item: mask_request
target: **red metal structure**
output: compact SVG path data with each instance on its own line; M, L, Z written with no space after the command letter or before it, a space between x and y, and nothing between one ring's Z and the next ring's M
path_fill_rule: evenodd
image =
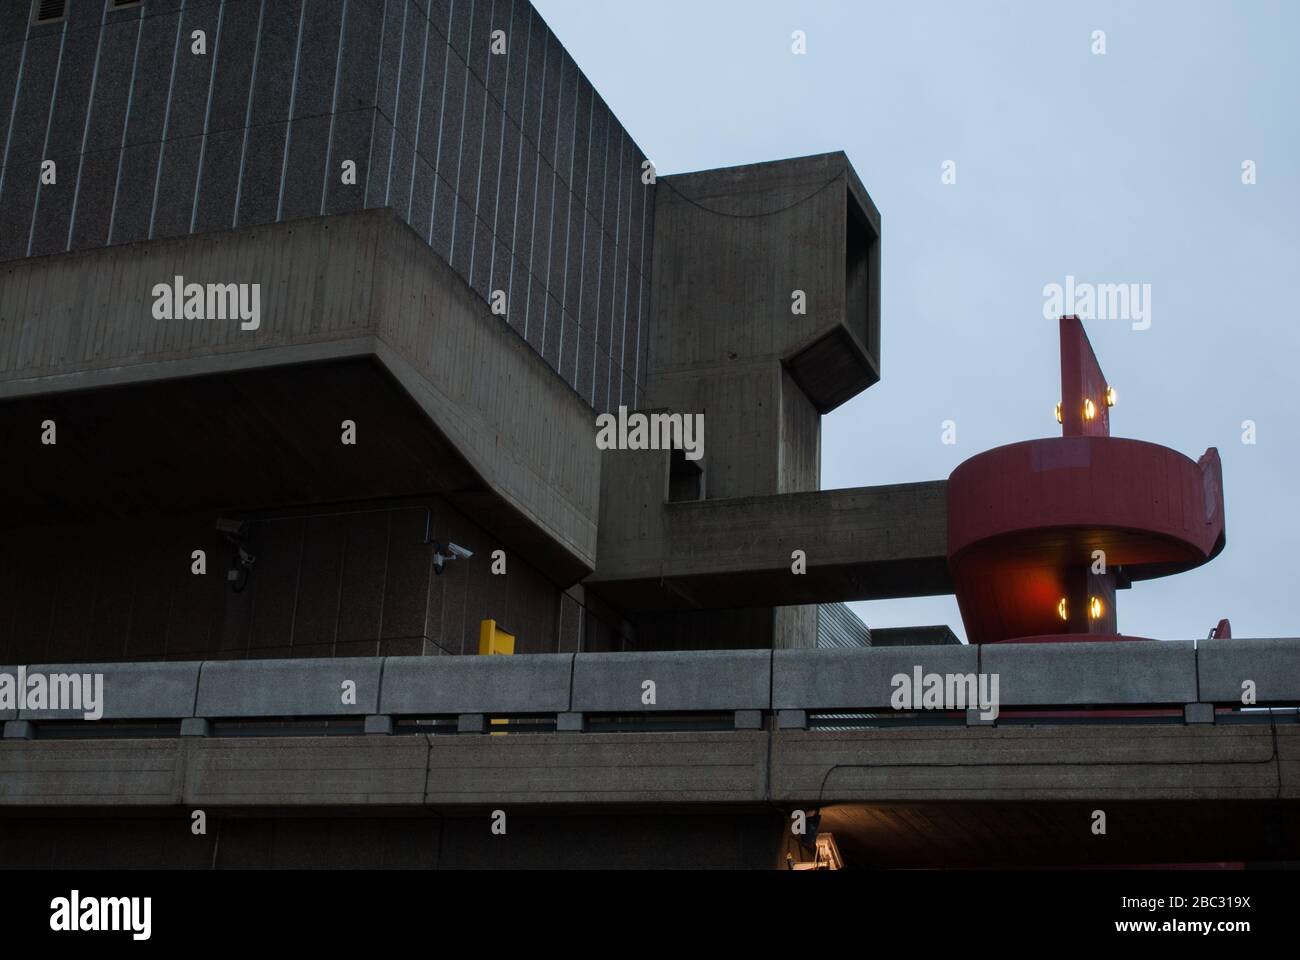
M1110 437L1109 412L1115 398L1077 316L1060 318L1062 400L1057 411L1063 436L1016 443L986 451L960 464L950 476L948 487L948 559L969 643L1134 639L1118 634L1115 591L1137 581L1178 573L1209 561L1221 551L1225 542L1221 465L1216 448L1209 448L1197 462L1155 443Z

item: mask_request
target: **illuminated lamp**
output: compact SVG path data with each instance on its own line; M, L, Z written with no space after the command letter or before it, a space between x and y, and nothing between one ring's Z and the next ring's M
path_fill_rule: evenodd
M1058 603L1057 610L1058 615L1062 621L1068 621L1068 612L1067 601L1065 597L1062 597Z

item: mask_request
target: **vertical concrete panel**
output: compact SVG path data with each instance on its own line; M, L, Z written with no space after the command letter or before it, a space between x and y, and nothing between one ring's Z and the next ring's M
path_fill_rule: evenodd
M342 27L343 41L338 70L338 94L337 109L341 114L353 110L375 107L377 82L380 66L380 36L386 23L385 0L348 0L346 16ZM396 0L389 0L397 7Z
M506 245L513 255L513 237L520 179L520 166L519 161L522 139L520 132L514 120L507 116L501 130L499 181L497 189L497 200L495 212L495 232L497 240Z
M452 48L463 62L467 62L469 58L469 48L474 0L450 0L450 27L448 38Z
M550 202L551 214L548 226L548 249L545 275L550 293L556 300L562 302L564 288L570 206L568 190L564 181L558 172L553 172Z
M50 663L83 662L89 644L93 619L97 571L104 565L84 553L75 542L65 542L55 557L55 562L48 572L52 583L57 584L57 597L51 608L47 653Z
M245 123L249 88L252 78L255 50L257 46L257 26L262 0L227 0L222 18L220 48L215 60L215 84L208 124L209 133L242 129Z
M340 36L342 24L342 2L335 1L327 4L310 4L303 29L301 49L298 58L298 70L293 115L295 119L315 117L330 113L333 108L336 67L340 60Z
M302 0L268 0L262 18L262 26L253 93L252 126L259 127L270 124L279 124L288 120L298 42Z
M258 559L246 589L253 593L253 604L248 655L255 659L285 658L291 656L296 603L301 567L305 561L304 542L306 520L276 520L251 525L250 544Z
M180 16L177 12L145 17L141 22L143 31L139 40L139 55L131 90L131 107L128 121L126 142L128 146L155 144L162 138L174 57L179 59L182 39L179 32Z
M185 235L189 233L193 210L193 200L198 178L198 167L203 137L195 136L180 140L168 140L161 157L162 164L152 224L152 233L155 238Z
M490 282L493 263L494 243L490 225L484 222L481 217L475 216L473 222L474 235L470 281L472 288L485 299L489 298L492 287Z
M63 252L65 248L80 158L76 153L54 157L57 178L55 184L43 184L38 181L37 194L33 204L33 222L28 236L19 239L33 257Z
M435 23L430 26L424 69L423 97L420 105L419 136L417 148L421 156L432 165L436 162L446 88L445 79L448 49L445 39L438 31Z
M102 567L96 583L95 614L87 650L87 659L106 660L125 657L127 649L127 635L131 618L137 571L130 565L110 562Z
M176 65L167 130L168 138L187 138L202 134L207 114L208 95L216 63L222 54L218 45L218 23L220 7L189 4L182 17L181 43ZM202 30L206 38L206 55L193 53L193 35L196 30Z
M105 26L103 46L100 50L100 64L86 138L87 150L94 151L119 148L127 104L131 91L132 70L135 65L135 49L143 27L138 15L127 19L112 20ZM111 203L111 198L96 198L96 202Z
M16 102L10 108L13 118L7 160L8 164L41 159L45 148L45 139L56 78L58 74L62 38L61 33L28 40Z
M490 39L493 22L494 5L504 5L505 0L472 0L470 31L467 42L469 67L473 75L486 84L490 68L489 60L494 59L490 51Z
M189 557L177 549L164 528L154 528L142 533L131 562L135 576L135 587L125 654L127 660L155 660L164 657L170 606L182 574L188 575Z
M439 120L440 126L439 143L435 166L440 176L453 191L457 188L461 156L467 71L463 60L452 51L446 59L442 110Z
M490 233L495 232L497 212L500 204L499 192L502 157L504 112L496 101L490 98L486 102L486 120L484 126L481 152L482 164L476 190L476 208L478 216Z
M377 654L389 533L389 513L362 513L349 516L346 520L347 541L341 586L338 637L335 656L372 656Z
M324 657L334 655L334 646L339 616L340 593L346 542L345 519L339 516L311 517L306 523L302 553L303 559L297 590L292 642L292 657Z
M435 201L433 215L431 246L435 253L450 264L452 259L451 245L453 221L456 215L456 200L455 195L449 184L441 177L435 176Z
M579 395L588 403L592 403L594 394L594 385L593 381L596 349L594 331L580 322L577 325L577 333L575 347L575 388Z
M314 116L293 122L288 161L289 173L285 180L282 208L282 219L289 219L315 216L319 213L326 156L331 122L329 116Z
M381 33L382 45L380 52L377 94L377 105L381 115L391 123L395 123L400 74L406 41L406 27L411 18L409 14L413 0L387 0Z
M334 214L363 209L371 162L371 131L375 124L375 109L362 109L337 115L334 120L328 169L325 173L326 213ZM343 183L343 163L350 160L356 164L355 182L350 184Z
M535 152L539 142L539 130L542 110L541 105L544 98L553 94L544 93L545 66L553 39L540 16L530 5L528 22L529 36L527 51L527 83L525 88L522 112L520 118L526 135L531 143L530 152Z
M528 283L528 298L527 307L528 313L525 325L525 337L531 347L538 353L542 352L544 332L545 293L543 285L530 273Z
M486 92L480 80L470 75L465 92L464 124L457 178L457 191L462 201L473 207L476 201L477 188L483 146Z
M513 5L511 0L488 0L491 8L487 37L484 41L484 46L488 51L485 80L491 99L503 110L506 98L506 86L514 51L514 42ZM504 31L506 40L506 53L491 53L490 37L495 30Z
M110 242L117 243L147 239L153 207L153 202L160 151L160 143L143 143L127 147L121 154L116 190L116 201L110 226Z
M417 233L428 242L431 228L430 216L432 205L435 175L431 164L421 156L417 154L415 162L410 209L410 224Z
M550 164L544 157L536 157L534 166L533 210L529 243L530 272L544 284L549 280L548 262L552 224L552 201L554 173Z
M228 564L228 546L215 535L210 516L179 525L175 542L177 553L188 566L185 573L178 580L170 608L165 642L166 658L170 660L200 660L206 656L214 643L213 631L230 588L225 576ZM198 548L206 551L207 574L197 575L192 572L192 552Z
M556 125L557 130L554 166L566 186L571 188L573 180L574 146L576 137L578 110L577 100L579 76L576 64L561 47L559 62L560 76L558 94L558 105Z
M424 510L398 510L391 515L392 526L387 559L387 574L385 582L381 630L382 644L380 652L384 655L417 655L422 653L429 589L431 546L423 542L426 520Z
M41 164L36 160L11 164L3 169L3 184L0 190L0 260L24 256L30 232Z
M283 122L253 127L248 130L244 147L243 173L237 222L242 225L274 222L278 205L287 125Z
M198 210L195 226L197 232L227 229L233 225L235 214L235 200L239 182L240 163L243 155L244 132L241 128L209 134L203 156L203 163Z
M53 119L49 128L49 140L44 152L46 156L55 157L79 153L84 130L96 53L99 46L100 30L94 29L69 30L63 45L62 62L58 77L58 90L53 103Z

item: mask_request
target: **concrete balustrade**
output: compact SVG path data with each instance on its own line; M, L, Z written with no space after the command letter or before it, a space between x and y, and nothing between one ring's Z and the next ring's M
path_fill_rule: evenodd
M1300 704L1300 639L1288 638L1187 642L1030 644L791 651L777 650L570 654L506 657L414 657L37 665L26 668L28 675L103 674L102 720L182 720L185 734L205 735L214 720L293 717L365 717L367 733L392 733L394 717L454 715L462 732L489 731L486 718L510 715L556 716L558 731L583 731L586 715L599 713L734 712L737 729L760 729L765 713L775 713L785 728L805 728L809 711L892 710L896 676L961 675L997 675L999 708L1022 707L1185 705L1187 722L1213 722L1212 704L1240 704L1244 682L1254 682L1257 704ZM7 738L27 738L42 720L84 720L84 711L22 709L0 699ZM12 692L19 668L5 665L0 680Z

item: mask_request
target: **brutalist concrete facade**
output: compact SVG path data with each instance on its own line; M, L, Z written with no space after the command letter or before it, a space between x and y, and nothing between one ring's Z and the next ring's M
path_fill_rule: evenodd
M596 410L640 405L644 385L654 187L642 182L644 155L527 0L147 0L129 5L106 0L64 0L65 15L35 23L39 5L15 0L0 5L0 259L26 257L390 206L485 299L502 290L506 320ZM55 182L42 182L42 161L54 160ZM355 183L342 182L346 162L355 163Z
M0 201L0 441L15 469L3 474L0 558L15 574L0 580L0 662L473 654L481 619L515 633L518 653L816 646L822 602L945 591L942 484L820 491L820 415L879 379L880 215L841 152L643 181L644 157L531 7L521 0L192 0L121 5L69 0L65 16L35 25L24 5L5 6L0 66L4 162ZM676 452L595 449L593 414L617 406L703 415L708 425L704 458L688 463ZM183 275L187 281L256 284L264 292L261 327L250 331L213 317L161 318L150 308L153 285ZM213 525L219 517L243 522L256 565L239 591L226 583L235 552ZM436 574L433 544L462 543L476 556ZM791 548L808 552L807 575L791 575ZM340 444L340 423L357 424L357 446ZM205 551L208 573L193 572L192 551ZM45 422L58 424L57 444L41 441Z

